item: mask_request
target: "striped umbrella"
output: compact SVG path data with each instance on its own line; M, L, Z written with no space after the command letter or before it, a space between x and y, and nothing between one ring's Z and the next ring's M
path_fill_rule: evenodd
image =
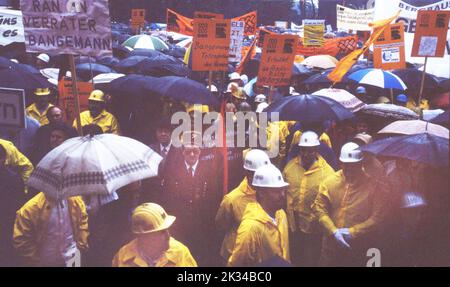
M159 38L147 35L136 35L131 37L123 43L122 44L122 45L130 50L141 48L139 49L148 49L162 51L167 51L169 50L169 46L163 41Z
M357 71L351 74L348 78L357 82L360 84L364 84L374 86L385 89L392 89L405 90L408 88L403 81L396 75L390 72L384 71L380 69L368 68L370 69L365 69Z

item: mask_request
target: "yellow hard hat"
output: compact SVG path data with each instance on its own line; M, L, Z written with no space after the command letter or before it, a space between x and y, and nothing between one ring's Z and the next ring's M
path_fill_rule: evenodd
M382 103L386 104L390 103L390 101L387 97L383 96L382 96L378 98L376 102L378 103Z
M132 232L135 234L146 234L164 230L168 229L174 222L176 218L175 216L168 215L164 209L160 205L153 203L144 203L139 206L133 211L132 218Z
M92 101L105 102L105 96L103 92L104 91L98 90L93 90L90 94L88 100Z
M205 105L195 104L193 105L188 105L186 109L188 113L194 112L195 111L203 113L208 113L209 111L209 106Z
M34 93L37 96L43 96L50 95L50 89L48 88L37 88Z

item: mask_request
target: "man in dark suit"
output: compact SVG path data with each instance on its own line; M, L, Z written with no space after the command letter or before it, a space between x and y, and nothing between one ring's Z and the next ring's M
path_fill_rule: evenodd
M201 153L205 151L201 147L194 143L194 137L199 135L193 132L191 137L192 141L183 143L182 150L182 157L174 158L166 167L164 174L163 192L164 206L168 212L177 217L177 221L174 225L172 231L175 237L188 246L200 266L219 266L219 251L220 239L215 229L214 219L222 197L221 186L221 177L223 173L219 172L218 161L208 160L202 160Z

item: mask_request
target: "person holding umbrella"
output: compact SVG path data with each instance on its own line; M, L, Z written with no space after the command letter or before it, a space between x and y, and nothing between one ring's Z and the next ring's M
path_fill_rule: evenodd
M114 115L106 111L105 94L100 90L93 90L88 98L89 102L89 110L85 111L80 114L81 121L81 125L83 126L91 124L95 124L101 127L104 133L109 133L113 134L120 135L120 130L118 122ZM77 128L77 123L75 118L73 125L74 128Z
M49 123L47 116L47 112L49 108L53 106L50 102L50 101L49 97L51 92L49 88L39 88L34 91L35 98L35 103L31 104L26 110L26 114L39 122L40 126L43 126Z
M358 145L350 141L342 147L340 157L342 169L335 173L320 184L318 194L312 206L315 213L325 231L319 263L320 266L366 266L367 259L366 254L369 248L379 248L380 241L376 237L376 232L382 227L389 209L390 203L388 199L388 188L381 181L366 174L363 168L363 157Z
M197 263L186 246L172 237L171 236L169 230L172 225L176 220L175 216L168 215L161 206L154 203L144 203L136 208L133 212L132 217L132 232L135 234L136 238L120 249L115 256L112 262L112 267L197 267Z
M233 251L228 261L228 266L232 267L241 266L254 266L271 260L278 257L287 262L290 262L288 227L287 217L284 211L286 189L289 184L285 182L281 173L273 164L264 165L256 170L253 178L252 183L256 191L256 202L248 203L237 231L237 236Z

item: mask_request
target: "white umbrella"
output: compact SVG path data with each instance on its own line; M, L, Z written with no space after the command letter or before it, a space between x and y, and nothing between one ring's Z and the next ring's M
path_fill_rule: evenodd
M38 164L28 181L27 185L58 199L81 195L110 195L120 188L136 181L157 176L158 172L158 167L162 157L142 143L133 139L110 134L80 137L69 139L46 155Z
M442 126L424 121L420 120L399 120L401 121L396 121L388 125L378 132L378 134L394 134L407 135L418 134L426 132L444 138L449 139L449 130Z
M415 120L419 119L419 116L411 110L405 107L400 106L392 104L386 104L380 103L382 104L371 104L364 106L361 110L362 113L372 115L378 116L383 118L387 118L399 120Z
M104 73L98 75L93 78L93 83L96 84L100 84L109 83L114 80L121 77L125 76L125 74L115 73Z
M323 89L313 93L313 95L316 95L330 98L338 102L353 113L358 111L367 105L352 94L345 90L341 89Z

